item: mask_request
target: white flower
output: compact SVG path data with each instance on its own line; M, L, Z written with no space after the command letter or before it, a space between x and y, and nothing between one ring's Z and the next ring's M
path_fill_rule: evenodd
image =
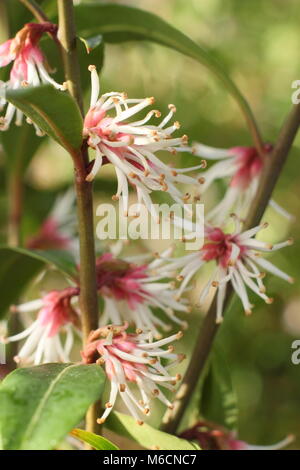
M232 233L226 234L220 227L206 226L205 244L198 252L192 253L177 259L170 259L166 267L170 271L180 269L178 280L182 281L178 294L181 295L193 276L207 263L212 261L216 263L216 267L209 281L201 292L199 302L202 303L208 295L212 286L217 289L217 322L221 322L223 318L223 309L228 283L230 283L241 301L247 315L251 313L253 307L248 299L247 287L267 303L271 303L272 299L267 296L265 287L262 280L265 275L264 271L267 271L282 279L292 283L293 279L266 259L261 257L262 252L272 252L292 244L292 239L274 245L252 238L268 224L263 224L242 233L240 220L235 217L236 226Z
M180 319L175 315L175 311L186 313L191 310L184 299L180 302L176 300L177 292L173 282L165 280L174 274L165 269L163 265L166 256L173 250L169 249L159 257L148 264L136 264L128 260L114 258L111 253L104 254L97 259L96 263L98 291L104 300L104 310L100 320L100 326L110 323L119 325L126 321L140 329L150 330L156 338L161 337L158 328L169 331L172 326L157 315L156 309L160 309L168 319L184 328L187 328L187 322Z
M161 387L174 391L174 386L182 377L177 373L174 377L168 372L169 368L182 361L186 356L174 353L174 347L170 346L165 351L162 347L182 338L181 332L158 341L152 341L151 334L140 331L133 333L127 333L128 323L123 326L110 325L91 332L82 355L84 364L96 362L100 365L105 365L106 374L111 383L111 388L109 400L105 405L106 409L98 422L103 423L110 413L119 394L130 413L139 424L143 424L142 415L150 415L150 398L157 398L167 406L172 409L172 404L161 391ZM130 387L130 383L136 384L141 397L137 397ZM161 359L172 361L167 365L162 365Z
M222 224L227 218L230 213L233 212L240 216L244 216L256 194L259 186L260 177L266 161L269 157L272 150L272 145L268 144L264 144L264 156L260 155L255 147L239 146L227 149L219 149L207 146L199 143L195 143L191 151L196 155L209 160L214 160L218 162L202 173L202 184L200 187L200 193L204 194L214 181L224 179L228 185L225 193L222 199L206 216L206 220L216 225ZM271 200L270 205L279 213L290 220L292 217L287 211L278 205L275 201Z
M150 196L150 192L160 190L169 192L174 201L183 206L185 198L176 186L177 183L196 185L198 180L183 174L204 167L204 162L192 168L179 169L173 168L163 163L155 154L162 149L175 155L182 145L187 143L187 136L172 137L172 135L180 126L177 121L169 124L176 110L175 105L169 105L169 114L157 125L147 124L152 117L160 118L161 113L156 110L149 111L145 118L130 122L130 118L154 103L154 98L136 99L129 99L126 94L116 92L106 93L99 98L99 80L97 72L94 66L90 66L92 82L92 88L90 108L86 116L84 124L84 134L88 139L88 143L96 152L96 159L86 180L91 181L98 172L103 164L110 163L114 165L118 181L117 193L113 196L114 200L122 200L125 215L128 215L128 182L135 188L139 204L143 202L153 216L159 221L158 215L153 206Z
M6 83L1 82L0 87L0 109L6 105L5 93L6 89L18 89L25 86L37 86L43 83L49 83L56 88L61 90L65 90L65 85L61 85L51 78L45 65L46 61L42 51L38 44L40 39L44 33L48 33L55 37L57 33L57 25L47 22L42 23L27 23L17 34L14 38L7 41L0 46L0 67L4 67L13 61L13 66L10 73L10 80ZM5 116L0 118L0 130L7 130L15 114L16 116L16 125L22 125L23 113L10 103L7 106ZM41 136L44 133L34 124L37 135ZM29 119L27 122L32 123Z
M56 290L51 291L41 299L34 300L18 306L14 307L14 310L21 313L38 311L37 319L30 324L24 331L8 338L2 338L3 343L26 340L25 341L14 360L18 363L32 363L36 365L49 362L70 362L70 353L73 345L74 337L74 326L78 328L79 318L71 304L71 299L79 295L79 289L75 287L69 287L60 291ZM65 341L63 343L61 335L62 331L66 333Z
M79 257L79 245L78 240L75 236L77 231L76 212L75 200L76 200L75 194L73 189L70 189L63 194L58 196L51 210L42 224L38 232L33 236L29 237L26 243L26 247L32 249L54 249L58 250L63 249L72 252L77 260Z

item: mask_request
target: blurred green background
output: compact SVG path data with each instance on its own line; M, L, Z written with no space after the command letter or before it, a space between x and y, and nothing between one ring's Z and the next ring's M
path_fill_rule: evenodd
M298 243L300 228L298 217L300 198L299 169L299 149L300 141L298 136L274 195L275 200L295 216L294 222L288 222L269 209L263 218L271 224L263 236L274 242L293 236L297 243L272 257L272 261L297 279L292 286L269 276L266 283L269 294L276 301L268 306L255 299L256 308L251 318L244 318L240 304L235 302L219 332L218 339L226 353L239 403L239 438L254 444L270 444L293 432L297 437L292 447L300 450L300 366L291 364L292 340L300 338L300 303L299 280L300 248ZM205 44L224 66L251 104L265 140L275 142L281 126L291 107L291 83L300 78L300 61L299 4L297 0L248 1L232 0L121 0L117 3L137 6L154 12L184 32L197 42ZM173 51L148 43L127 43L120 46L110 45L105 48L105 60L101 81L102 91L125 90L131 97L155 96L159 110L165 111L169 102L177 105L177 119L182 123L182 129L190 138L215 147L227 147L252 144L240 110L222 85L203 67ZM26 187L22 227L24 238L36 231L53 203L56 193L72 183L72 166L68 155L56 145L44 139L28 169L22 176ZM0 164L1 192L0 206L1 240L5 241L8 200L5 179L6 156L2 152ZM109 168L105 168L99 178L96 188L96 201L109 201L115 186L114 172ZM208 204L218 199L220 188L215 187L208 196ZM178 165L194 163L193 157L184 155L177 160ZM186 337L186 348L191 343L195 329L191 328ZM160 250L166 243L148 243L148 248ZM20 18L28 19L23 9ZM196 324L197 320L193 315L191 322ZM43 2L50 7L52 2Z

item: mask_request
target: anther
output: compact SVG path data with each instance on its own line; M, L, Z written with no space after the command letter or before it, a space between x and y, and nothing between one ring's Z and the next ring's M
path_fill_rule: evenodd
M181 331L179 331L176 336L176 339L179 340L183 337L183 332Z
M101 425L102 424L104 424L106 420L104 419L106 418L98 418L97 421L97 423Z
M188 136L187 135L183 135L181 138L182 142L183 143L187 144L188 142Z

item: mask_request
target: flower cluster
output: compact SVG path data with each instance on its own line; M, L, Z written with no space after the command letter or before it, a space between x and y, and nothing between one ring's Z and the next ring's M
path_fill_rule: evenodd
M97 284L98 293L104 301L103 313L99 320L99 327L104 326L112 322L116 325L120 325L127 321L132 325L149 332L157 339L161 338L160 328L166 331L171 330L171 325L163 321L157 314L156 310L162 310L168 319L184 328L188 327L187 322L176 317L175 311L186 313L191 310L186 301L177 302L174 297L178 294L173 283L165 279L173 275L164 268L160 269L171 250L169 249L149 263L140 265L125 259L118 259L110 253L106 253L97 258L96 262ZM24 314L24 324L28 323L28 312L38 311L37 318L28 328L16 335L9 337L5 341L9 342L26 340L15 360L37 364L48 362L50 358L65 362L69 362L69 356L73 343L72 336L73 326L79 326L80 318L74 307L80 293L80 287L73 286L62 290L51 291L42 298L12 307L14 311ZM60 337L66 330L68 334L64 347L62 347Z
M150 197L151 192L160 190L168 192L175 202L183 206L185 198L177 187L177 182L192 185L198 185L197 179L183 174L206 166L204 160L197 167L179 169L166 165L156 156L157 152L163 150L175 155L187 141L187 136L177 137L171 136L181 126L177 121L170 123L176 110L175 105L169 104L169 112L158 125L148 124L152 117L160 118L161 114L158 110L150 110L144 118L129 122L130 118L154 103L154 98L136 99L129 99L125 93L112 92L104 94L99 98L100 85L98 75L95 66L90 66L92 86L90 109L85 117L84 126L84 134L88 141L89 146L96 150L96 158L87 179L89 181L93 180L103 164L110 163L114 166L118 182L117 193L113 196L113 200L122 200L124 214L128 216L128 184L135 188L139 205L143 202L155 219L159 222L159 218L154 206Z
M200 304L204 302L212 287L217 289L217 307L216 320L219 324L223 318L223 309L228 284L230 283L241 302L247 315L251 314L253 307L250 302L247 292L247 287L267 303L271 303L272 299L266 295L266 289L263 282L265 270L292 284L293 279L266 259L261 257L261 253L275 251L291 244L291 239L274 245L255 239L256 234L268 226L265 223L243 232L241 221L234 215L235 227L231 233L227 233L219 227L205 226L205 243L199 251L176 259L170 259L166 267L169 271L180 270L177 279L182 282L178 292L180 296L193 277L206 263L215 262L215 268L209 280L201 292L199 298Z
M156 327L160 327L165 331L170 330L170 325L166 323L156 315L155 310L158 309L162 310L169 319L185 328L187 327L187 322L180 319L175 316L175 311L188 313L191 309L184 301L180 302L176 301L177 292L173 282L163 282L165 278L169 277L173 274L166 270L163 265L165 257L171 252L168 250L156 259L148 264L139 265L125 260L114 258L111 253L107 253L101 256L97 259L96 266L98 291L104 300L105 305L100 321L102 326L111 322L117 325L121 324L126 321L137 326L137 328L150 330L158 339L161 335Z
M132 416L142 425L144 415L150 415L150 400L156 397L168 407L173 406L161 389L172 390L181 378L179 373L171 374L170 369L184 359L184 354L175 354L172 343L182 337L182 332L164 338L161 332L171 330L174 323L185 329L189 324L179 316L191 311L187 299L183 298L194 276L207 264L214 264L212 275L199 294L199 302L203 303L213 287L216 291L216 322L221 323L229 284L239 298L247 315L251 313L253 307L249 298L249 290L267 303L272 303L263 281L266 271L292 283L292 278L260 255L275 251L291 244L291 239L274 245L255 239L257 235L267 224L244 230L242 218L259 187L260 176L272 150L271 144L265 144L261 152L253 147L236 147L229 149L215 149L196 143L192 150L187 145L187 135L175 136L181 125L173 120L176 109L172 103L163 119L159 110L153 109L144 114L146 109L154 104L154 98L130 99L126 93L110 92L100 95L99 78L95 66L90 66L91 78L91 93L90 108L85 116L83 130L84 144L95 153L95 159L89 163L86 181L91 182L105 164L113 165L117 179L117 190L112 199L120 202L125 215L129 214L129 189L134 188L139 208L143 203L158 224L161 220L152 199L152 191L168 192L172 200L184 208L191 195L183 192L178 185L188 185L203 194L216 180L226 178L230 182L223 198L206 216L204 244L199 250L177 258L172 257L172 247L153 260L141 264L134 258L119 258L111 253L104 253L96 259L96 274L97 290L104 303L103 312L99 319L99 328L91 332L81 354L83 363L96 363L104 367L111 384L110 396L99 422L104 423L119 395ZM40 299L31 301L14 308L22 317L26 326L24 331L2 340L6 342L24 341L15 359L19 363L69 362L74 340L74 332L80 332L80 315L75 306L80 294L80 285L74 285L61 290L53 290ZM5 90L48 82L60 91L66 88L52 79L44 56L39 46L42 35L47 33L57 40L57 25L46 22L26 24L15 37L0 46L0 68L13 62L8 83L1 84L0 105L6 107ZM27 241L27 247L33 249L66 249L74 251L74 193L67 193L55 206L36 235ZM236 439L233 433L198 422L193 428L184 432L181 437L198 440L203 448L251 449L249 445ZM196 156L219 161L197 176L198 170L206 168L206 161L202 160L199 165L183 169L164 163L157 154L162 151L175 156L177 152L192 151ZM16 124L21 125L23 114L9 103L4 116L0 118L0 128L6 131L16 114ZM189 220L190 233L185 237L190 240L196 235L194 221ZM233 211L234 228L228 232L229 214ZM28 312L38 312L35 321L28 321ZM173 224L181 224L182 220L173 216ZM182 283L177 288L174 278ZM285 216L285 211L273 203ZM42 132L34 125L39 136Z
M26 340L15 358L16 363L32 363L36 364L51 362L70 362L70 353L72 349L74 340L74 327L79 333L80 321L80 317L72 305L71 301L73 297L77 297L79 293L79 289L75 287L70 287L59 291L54 289L42 298L25 303L11 309L16 312L23 313L38 311L37 318L25 330L18 334L6 338L2 338L2 342L12 342ZM62 333L65 333L65 340L62 339Z
M8 82L2 84L1 88L5 91L5 89L17 89L26 86L37 86L42 83L49 83L58 89L63 90L65 87L59 84L50 76L48 71L49 67L42 51L39 46L39 41L44 33L48 33L54 38L56 38L57 32L57 25L48 22L42 23L28 23L18 32L14 38L7 41L0 46L0 67L3 67L13 62L13 64ZM16 114L16 125L21 125L23 116L22 111L16 110L15 106L9 103L6 110L5 116L0 118L0 130L7 130L15 114ZM3 107L6 103L5 94L0 97L0 106ZM34 124L38 135L42 135L40 129Z
M45 250L49 249L56 250L68 250L77 256L78 248L78 242L75 237L76 229L76 217L74 212L75 206L75 194L73 190L69 190L64 194L60 195L56 200L51 210L43 222L37 233L26 240L26 248L37 250Z
M212 209L206 215L206 220L211 223L218 225L225 223L230 213L233 212L240 216L244 216L258 189L260 177L266 163L273 149L272 145L268 143L264 144L262 151L260 153L255 147L247 146L239 146L226 149L213 148L196 142L191 149L185 148L183 150L190 150L194 155L216 162L201 174L202 184L200 188L200 193L204 194L215 180L225 180L227 188L222 200ZM269 203L276 211L287 219L291 219L291 215L273 200Z
M182 337L182 332L155 342L151 340L151 333L145 333L138 329L136 333L127 333L128 324L121 326L110 325L91 332L85 348L82 352L83 363L97 363L105 366L106 373L111 383L111 389L109 399L105 406L105 410L98 422L103 423L110 413L119 394L126 407L139 424L143 424L143 415L150 415L150 398L157 398L172 410L172 405L162 391L161 387L171 390L181 378L179 374L170 375L169 369L185 358L183 354L175 354L173 345L164 350L163 347ZM136 384L140 397L135 396L129 384ZM161 359L169 361L168 365L162 365Z

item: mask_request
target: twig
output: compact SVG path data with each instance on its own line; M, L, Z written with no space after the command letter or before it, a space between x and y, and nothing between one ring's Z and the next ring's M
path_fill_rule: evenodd
M48 17L47 16L43 11L41 7L33 0L20 0L20 2L24 4L24 6L28 9L39 22L45 22L49 21Z
M187 406L203 371L214 341L219 325L216 324L216 296L200 328L195 347L187 370L175 399L173 410L167 412L163 420L162 429L166 432L171 433L175 433L184 415ZM256 225L260 222L289 153L290 149L295 138L300 125L300 105L294 105L281 130L275 147L269 159L265 161L265 165L256 197L251 205L244 229L246 230ZM233 294L233 290L231 286L228 287L224 310L227 308Z

